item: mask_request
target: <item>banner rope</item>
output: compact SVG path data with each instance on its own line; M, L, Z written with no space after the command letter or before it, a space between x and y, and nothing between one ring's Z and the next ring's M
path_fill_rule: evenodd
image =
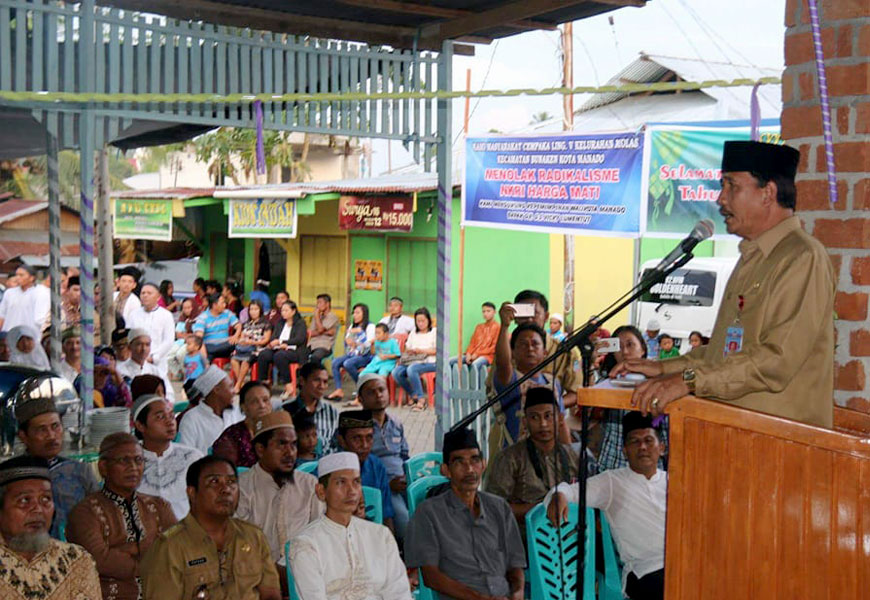
M301 102L338 102L390 100L425 100L475 98L623 93L695 91L710 88L723 88L781 84L781 79L777 77L766 77L758 79L710 80L698 82L666 82L595 86L557 87L539 89L523 88L504 90L479 90L423 91L359 93L232 94L228 95L211 94L107 93L95 93L0 90L0 101L78 104L157 103L169 104L182 103L231 104Z

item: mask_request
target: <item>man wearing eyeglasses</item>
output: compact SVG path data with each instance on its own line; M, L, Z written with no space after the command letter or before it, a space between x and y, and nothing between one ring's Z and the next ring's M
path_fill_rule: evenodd
M145 555L141 567L144 600L192 599L205 598L209 600L281 600L278 574L265 535L258 527L232 517L239 503L239 490L235 465L224 458L208 455L190 465L186 478L190 512L181 522L163 532Z
M135 437L127 433L115 433L104 438L100 446L99 471L104 479L103 490L89 495L71 510L66 532L68 541L81 545L94 557L100 577L103 600L138 600L140 593L140 558L151 546L159 533L175 523L176 519L169 504L161 498L137 492L144 470L143 451Z

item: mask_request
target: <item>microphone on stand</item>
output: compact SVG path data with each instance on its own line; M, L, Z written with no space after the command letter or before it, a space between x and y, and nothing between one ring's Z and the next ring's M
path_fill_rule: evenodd
M698 243L709 238L713 235L715 228L714 222L709 219L705 219L698 222L689 235L680 242L678 246L671 251L653 270L660 272L669 266L676 260L685 254L691 252Z

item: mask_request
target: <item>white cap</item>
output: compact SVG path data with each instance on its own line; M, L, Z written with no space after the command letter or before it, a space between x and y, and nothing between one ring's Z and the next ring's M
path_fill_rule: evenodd
M380 380L386 382L386 378L383 376L376 373L365 373L360 376L357 381L356 386L356 390L357 396L365 384L371 381L376 380Z
M227 375L224 371L215 365L211 365L203 374L197 377L193 385L205 398Z
M651 319L647 324L646 330L651 331L659 331L661 328L660 323L655 319Z
M554 319L559 321L559 322L564 324L564 320L562 315L559 313L550 313L549 319L553 320Z
M129 330L127 338L129 343L131 343L136 339L140 337L149 337L150 339L150 334L145 329L141 328L134 328Z
M360 471L360 464L357 454L350 452L337 452L325 456L319 459L317 470L318 477L322 477L331 473L342 470L349 470Z

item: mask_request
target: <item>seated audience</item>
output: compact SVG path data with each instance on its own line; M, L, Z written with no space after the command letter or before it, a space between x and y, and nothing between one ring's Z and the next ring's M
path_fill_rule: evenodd
M281 312L281 308L289 299L289 295L287 291L282 290L276 294L274 304L267 311L267 317L273 328L282 320Z
M307 333L305 322L298 310L296 303L288 299L280 308L281 319L274 327L270 341L266 348L262 350L257 357L258 373L258 380L263 381L271 378L271 368L273 364L278 369L278 383L285 384L285 396L289 397L292 392L293 386L291 382L290 363L304 364L308 360Z
M134 399L144 395L154 394L166 399L165 381L157 375L138 375L131 381L130 386L131 394Z
M39 344L39 332L31 325L19 325L10 329L7 334L7 342L9 349L9 363L30 367L41 370L50 370L51 366L45 351Z
M317 428L316 424L312 416L306 411L297 411L292 418L297 436L297 453L296 466L309 462L319 460Z
M61 325L63 329L79 325L81 320L81 289L79 276L70 276L67 280L67 287L65 291L62 291L61 316Z
M495 351L499 330L499 324L495 321L496 307L492 302L485 302L482 306L482 315L485 321L476 326L462 359L464 364L478 370L480 376L484 368L492 364L495 355ZM457 364L458 359L450 358L450 365Z
M232 385L227 374L221 369L213 365L195 381L194 386L202 396L201 402L187 413L179 426L179 443L197 449L207 454L209 449L226 428L244 419L238 407L234 405Z
M63 446L63 425L53 399L49 397L39 397L15 405L15 417L18 422L18 437L24 446L27 455L46 460L49 466L55 512L55 519L51 527L51 535L59 540L61 523L66 523L68 514L86 495L99 489L99 485L92 469L88 464L59 456Z
M524 427L529 437L506 448L494 457L487 471L484 490L507 500L517 520L523 539L525 539L525 514L542 500L557 483L576 481L579 459L570 444L557 444L560 415L553 392L548 388L538 387L527 390L523 419Z
M644 417L638 412L630 412L623 417L622 428L624 433L623 448L629 467L610 470L589 478L586 483L586 503L588 507L602 509L607 519L623 566L623 593L632 600L659 600L663 598L665 534L667 488L667 473L657 468L660 456L665 452L659 431L654 428L650 416ZM544 502L548 507L548 516L554 523L561 522L566 517L569 502L578 502L579 485L562 483L549 493Z
M295 400L283 404L283 408L293 416L303 410L313 417L317 427L317 437L325 444L330 443L338 425L339 414L337 409L324 400L323 396L328 386L328 377L325 366L315 362L309 362L302 366L297 373L299 384L298 394Z
M560 343L566 338L566 333L562 329L564 322L562 315L558 313L550 313L548 336Z
M132 404L132 397L131 390L116 369L112 362L100 355L95 357L94 362L94 403L104 407L123 407L130 408Z
M357 395L363 408L371 412L374 433L371 453L379 459L385 468L389 483L393 508L395 529L398 539L404 539L409 515L405 496L407 485L404 469L404 463L409 457L409 446L401 422L387 414L386 410L389 403L389 393L385 377L374 374L367 374L360 377L357 386Z
M331 297L327 294L319 294L316 300L315 310L308 328L308 345L310 352L310 361L321 361L332 353L339 324L339 317L331 311Z
M270 389L261 382L247 382L240 392L240 407L245 416L244 420L229 426L222 432L213 445L213 454L228 459L236 465L242 467L250 467L256 463L257 458L253 444L253 436L256 430L256 423L273 411Z
M151 350L148 360L157 367L161 374L168 378L168 357L175 339L175 321L171 312L165 308L159 306L160 295L159 288L153 283L144 283L140 291L141 307L134 310L126 320L126 326L130 328L141 329L147 332L151 340Z
M182 301L179 317L175 327L175 339L168 356L168 365L169 375L171 379L183 380L185 374L184 361L185 357L188 353L186 340L189 335L192 335L192 326L195 319L194 312L195 300L192 298L187 298Z
M205 354L209 361L219 358L229 358L239 337L241 326L236 314L228 310L223 296L216 294L209 297L209 308L198 316L192 327L193 333L203 339ZM233 334L228 333L232 328Z
M119 373L129 383L138 376L145 374L158 376L163 380L165 392L167 399L174 401L174 390L166 375L159 370L149 359L151 351L151 338L145 330L139 329L131 329L128 335L130 354L129 359L119 363L117 369Z
M398 341L390 336L387 325L379 322L375 329L375 336L372 351L373 357L360 374L377 374L386 377L395 369L398 360L401 356L401 351Z
M142 477L144 465L143 451L135 437L127 433L113 433L104 438L100 446L98 467L104 482L101 490L85 497L70 513L66 533L68 541L79 544L89 552L96 562L104 599L137 600L140 596L139 576L139 560L152 544L158 534L176 522L172 509L164 499L137 492Z
M509 338L500 334L496 351L493 385L495 392L500 393L518 380L521 375L528 372L535 366L546 358L546 334L536 323L526 322L517 326ZM549 372L540 372L503 399L494 410L499 417L494 428L495 437L491 433L490 446L492 456L505 447L511 445L525 437L526 431L519 416L524 409L527 391L534 387L553 387L556 392L560 414L564 413L561 385L553 377ZM507 304L503 304L500 313L502 330L506 330L512 321L514 310ZM560 418L558 439L562 443L570 443L570 433Z
M405 558L408 568L421 568L425 586L449 598L506 598L522 600L524 596L524 571L526 561L523 543L517 523L507 502L503 498L477 490L486 465L473 430L461 429L444 435L442 474L449 478L449 490L425 500L417 508L409 523L405 545Z
M286 543L307 524L317 519L323 514L324 506L315 493L316 478L312 475L295 471L296 455L296 435L292 419L286 411L277 411L264 416L255 423L256 434L254 445L258 460L250 470L239 476L240 501L235 516L262 529L269 543L272 560L283 567L286 560L284 553Z
M674 338L668 334L664 333L659 336L659 350L658 359L663 360L669 358L677 357L680 355L679 348L675 347Z
M208 298L216 294L221 295L223 289L217 280L208 280L204 282L206 302L208 302ZM209 306L206 304L206 308Z
M415 331L415 321L412 317L403 314L403 300L398 297L393 297L389 299L388 310L388 315L381 319L380 323L387 325L391 336L396 335L408 335Z
M659 343L658 338L660 333L661 327L658 321L652 318L647 324L644 339L645 344L648 350L649 357L655 360L659 353Z
M132 415L136 436L142 441L143 453L145 461L141 484L137 487L140 493L161 497L168 501L176 518L180 519L186 516L190 510L186 492L185 475L189 466L204 455L201 451L174 442L177 430L172 404L159 396L151 395L138 397L133 406Z
M2 570L0 577L0 597L4 600L65 600L76 599L97 600L101 598L100 582L94 559L80 546L51 539L48 533L54 512L53 493L47 461L24 454L0 463L0 563Z
M188 334L185 341L185 355L183 359L184 375L184 381L194 380L204 373L208 366L206 360L202 355L202 338L193 334Z
M354 453L340 452L323 457L318 463L319 481L316 487L317 496L326 504L326 514L307 526L292 540L290 548L290 562L300 600L338 600L354 598L377 598L385 600L411 600L411 589L395 540L386 527L355 517L362 493L359 459Z
M187 491L190 502L190 513L176 525L161 533L144 557L141 569L144 600L194 599L209 598L281 600L279 578L264 534L258 527L232 517L239 503L239 488L234 464L219 457L207 456L190 465L186 477Z
M362 303L354 305L352 313L353 323L348 327L344 343L345 354L332 360L333 381L335 389L327 398L331 400L343 398L344 394L341 384L341 369L343 368L351 379L356 382L359 376L359 369L366 367L372 359L372 346L375 340L375 325L369 322L369 309L367 305Z
M391 374L395 380L405 391L408 398L407 404L413 407L413 411L423 411L429 406L423 391L421 374L436 371L436 329L432 327L432 318L427 308L423 307L415 311L415 318L416 330L408 336L404 350L398 364Z
M113 331L112 336L111 345L114 352L117 365L129 359L131 354L131 351L129 347L129 329L123 328L117 328Z
M59 374L70 383L74 383L81 372L81 330L77 327L70 327L62 332L62 348L64 357L59 366Z
M179 311L182 302L178 300L174 297L174 283L170 280L162 280L159 287L159 292L160 296L158 302L159 306L166 309L171 313L175 313Z
M710 340L699 331L692 331L689 336L689 343L692 349L700 347L708 344Z
M384 524L394 531L395 512L393 506L390 479L382 461L372 453L374 438L374 424L370 410L347 410L339 414L339 423L336 435L336 445L339 450L355 453L359 458L363 485L377 489L381 492L383 509Z
M251 363L255 362L260 351L268 345L272 334L271 327L263 314L263 308L258 300L253 300L247 308L249 317L242 327L242 332L231 359L231 368L235 381L234 393L238 394L250 369Z
M197 315L208 307L208 304L206 292L206 281L201 277L197 277L193 282L192 286L194 293L195 306L194 311L194 315Z
M227 281L224 285L221 294L224 298L227 309L238 317L242 311L243 305L241 301L241 290L239 284L233 281Z

